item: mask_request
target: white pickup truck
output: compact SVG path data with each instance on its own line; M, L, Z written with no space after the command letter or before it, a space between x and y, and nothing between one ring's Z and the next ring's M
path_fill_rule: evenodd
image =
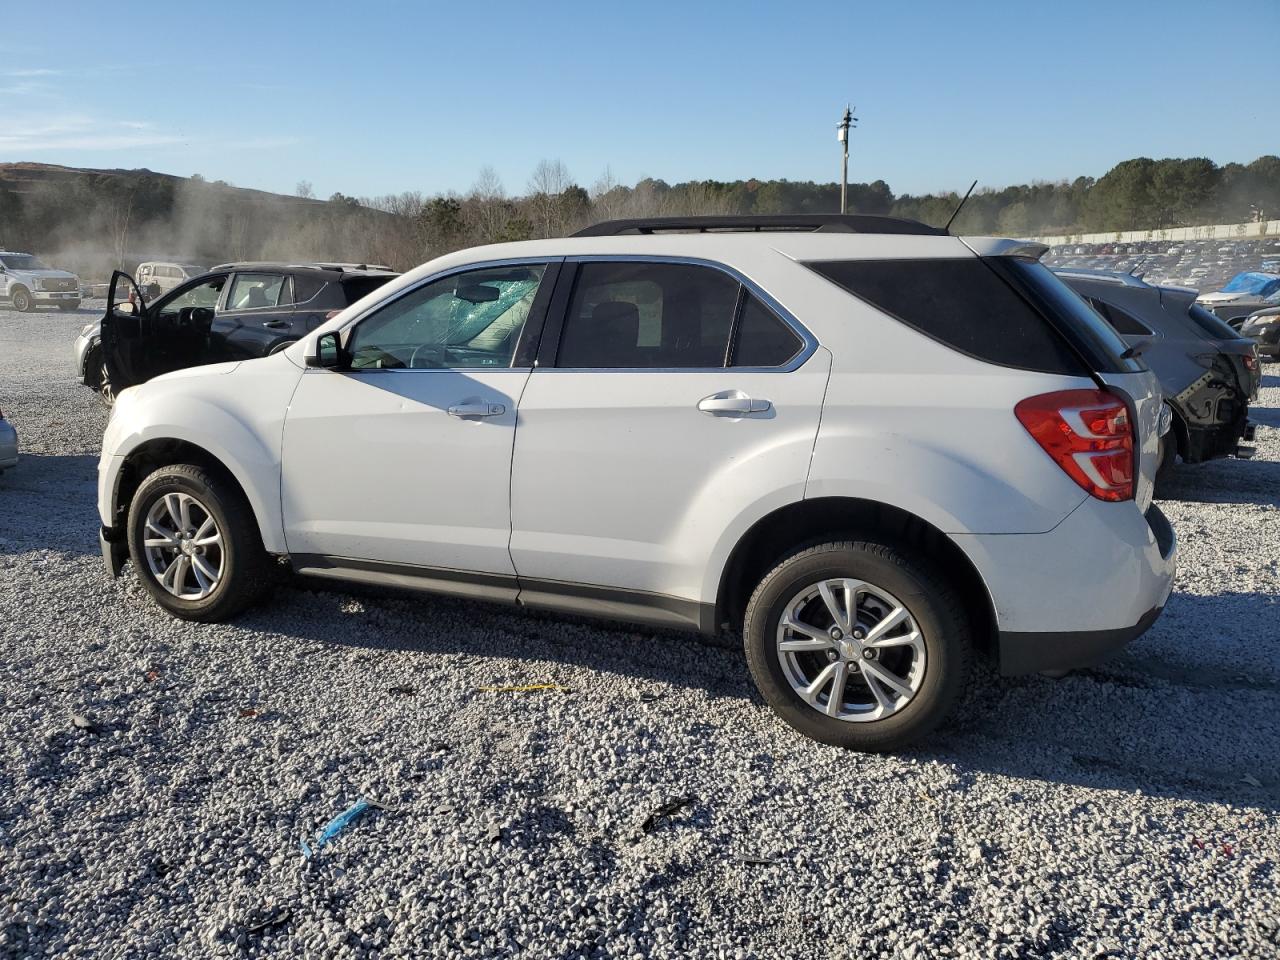
M79 307L81 300L81 287L79 278L72 273L47 267L30 254L0 251L0 299L7 298L14 309L20 312L27 312L41 305L55 305L64 310L72 310Z

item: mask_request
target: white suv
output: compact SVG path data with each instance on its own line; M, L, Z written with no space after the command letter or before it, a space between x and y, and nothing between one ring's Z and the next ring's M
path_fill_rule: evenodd
M789 724L822 741L863 749L894 749L937 725L957 701L975 656L993 657L1005 674L1089 665L1143 632L1162 610L1174 579L1175 537L1152 500L1161 398L1156 380L1097 315L1036 259L1045 248L1009 240L953 237L923 224L886 218L821 216L613 222L564 239L507 244L451 253L386 284L275 357L183 369L121 393L105 435L98 483L104 560L116 576L127 553L156 602L181 618L210 621L229 617L265 593L278 557L302 574L390 585L664 626L741 630L751 671L764 697ZM108 358L184 331L142 328L119 288L102 328Z

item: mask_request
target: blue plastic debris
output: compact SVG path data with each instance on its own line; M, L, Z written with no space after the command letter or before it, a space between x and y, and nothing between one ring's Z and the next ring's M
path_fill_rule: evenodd
M300 847L305 859L309 859L325 845L333 839L367 810L371 808L384 808L382 804L360 797L356 802L331 820L316 836L310 845L305 839L300 839Z

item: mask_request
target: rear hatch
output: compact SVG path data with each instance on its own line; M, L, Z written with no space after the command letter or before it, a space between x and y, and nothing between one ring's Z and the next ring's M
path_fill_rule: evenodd
M1255 343L1196 302L1188 306L1188 318L1202 334L1208 344L1216 349L1218 356L1212 358L1213 366L1240 391L1242 401L1256 401L1261 379L1260 363Z
M1151 503L1160 456L1160 425L1163 396L1157 377L1112 328L1074 291L1038 260L1046 248L1037 244L1012 244L991 248L966 240L984 259L1067 343L1096 382L1117 392L1130 402L1135 431L1135 459L1134 496L1139 509L1145 512Z

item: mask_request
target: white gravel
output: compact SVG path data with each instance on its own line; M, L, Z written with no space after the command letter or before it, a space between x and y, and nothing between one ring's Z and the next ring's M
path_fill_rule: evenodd
M287 589L231 626L190 626L161 614L131 578L109 581L97 553L93 479L105 411L74 379L69 347L88 310L76 314L0 312L0 407L19 429L25 459L0 480L0 950L4 957L416 956L629 957L1276 957L1280 951L1280 377L1272 366L1258 408L1259 458L1183 469L1169 513L1181 541L1180 578L1164 618L1115 662L1065 678L1004 681L973 725L899 757L856 756L804 740L776 720L754 694L739 654L683 636L657 636L452 601ZM367 813L306 863L298 844L363 795L396 808ZM482 693L478 686L552 683L570 690ZM642 831L655 808L685 796L691 803Z

